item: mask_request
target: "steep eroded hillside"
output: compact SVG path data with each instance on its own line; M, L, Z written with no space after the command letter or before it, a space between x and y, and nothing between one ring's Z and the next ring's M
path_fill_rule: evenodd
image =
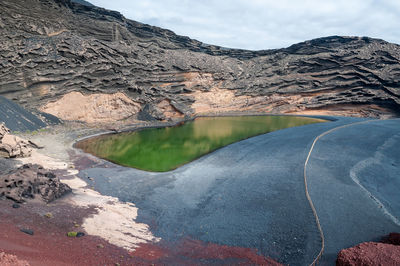
M333 36L299 43L284 49L257 51L230 49L205 44L187 37L177 35L170 31L126 19L120 13L96 7L82 5L66 0L1 0L0 5L0 95L16 101L26 107L51 113L68 120L99 121L108 114L124 113L121 119L128 121L138 119L163 119L205 113L240 111L257 111L275 113L301 113L367 116L389 116L398 115L400 111L400 46L377 39ZM75 114L55 107L70 104L97 115Z

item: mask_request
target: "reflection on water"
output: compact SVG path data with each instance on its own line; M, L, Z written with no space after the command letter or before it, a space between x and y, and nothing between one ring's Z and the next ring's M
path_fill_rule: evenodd
M285 116L240 116L236 117L216 117L198 118L193 121L187 122L182 125L173 127L145 129L139 131L100 136L91 138L78 143L77 147L96 156L109 160L122 165L150 171L167 171L189 162L219 148L246 138L273 131L285 128L320 122L325 121L317 119L301 117Z

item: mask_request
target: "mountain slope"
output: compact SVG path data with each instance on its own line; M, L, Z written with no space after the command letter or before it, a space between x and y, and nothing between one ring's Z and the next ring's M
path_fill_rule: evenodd
M96 7L80 5L67 0L1 0L0 7L0 94L31 108L35 108L73 120L85 120L84 115L63 114L60 110L55 111L53 101L67 103L74 100L76 104L106 114L111 109L128 108L127 113L132 114L128 120L139 117L160 119L201 113L239 111L258 111L276 113L324 113L363 116L375 116L398 115L400 111L400 46L377 39L333 36L299 43L284 49L257 51L230 49L205 44L187 37L177 35L170 31L126 19L120 13ZM85 97L103 97L102 94L114 94L113 103L104 110L97 105L91 106ZM79 101L69 94L74 91L83 94ZM125 94L129 99L114 97L117 92Z
M94 6L94 5L87 1L83 0L72 0L72 2L78 3L83 5L90 6Z

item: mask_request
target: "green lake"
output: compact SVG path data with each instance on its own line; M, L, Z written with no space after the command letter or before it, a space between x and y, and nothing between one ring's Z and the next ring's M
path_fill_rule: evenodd
M234 117L202 117L182 124L177 126L160 128L149 128L136 131L103 135L83 140L77 143L76 147L81 149L86 152L121 165L149 171L162 172L171 170L196 159L219 148L247 138L277 130L292 127L321 122L325 122L325 120L304 117L286 116L236 116Z

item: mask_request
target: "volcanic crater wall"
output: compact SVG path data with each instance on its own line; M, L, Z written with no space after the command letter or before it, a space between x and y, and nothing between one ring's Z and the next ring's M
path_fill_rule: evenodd
M256 51L229 49L202 43L166 30L126 19L119 13L92 6L86 6L66 0L1 0L0 8L0 94L31 109L39 109L52 113L50 106L59 104L70 93L78 93L84 96L108 94L114 95L121 92L120 98L132 108L125 113L129 119L137 119L138 116L159 119L204 113L234 111L256 111L276 113L321 113L362 116L392 116L400 114L400 46L376 39L369 38L332 36L299 43L283 49ZM115 102L106 100L101 103L104 110L112 110ZM59 110L54 115L68 120L68 115ZM85 106L91 110L96 110L97 106Z

